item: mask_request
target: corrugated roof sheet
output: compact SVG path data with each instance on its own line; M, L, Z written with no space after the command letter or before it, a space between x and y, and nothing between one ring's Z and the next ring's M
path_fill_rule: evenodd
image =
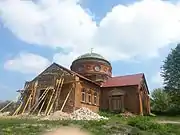
M130 75L120 76L109 78L106 82L101 85L101 87L119 87L126 86L139 85L144 75L143 73L138 73L140 74L136 74Z

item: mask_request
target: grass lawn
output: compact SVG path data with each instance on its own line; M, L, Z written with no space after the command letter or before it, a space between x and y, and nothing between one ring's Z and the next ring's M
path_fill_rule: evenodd
M47 130L51 130L51 129L60 127L61 126L77 126L83 129L85 129L89 131L95 135L110 135L123 133L125 135L180 135L180 125L176 124L158 124L154 122L156 120L160 118L145 117L125 118L118 115L107 114L103 114L110 117L110 119L109 120L99 121L42 121L26 119L19 119L15 118L11 119L0 118L0 135L38 135Z

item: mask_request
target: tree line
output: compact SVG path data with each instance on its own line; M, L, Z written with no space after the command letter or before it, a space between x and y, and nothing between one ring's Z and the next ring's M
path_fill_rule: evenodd
M164 81L164 85L163 88L158 88L154 90L153 91L151 94L151 108L152 112L160 114L166 114L173 115L180 114L180 44L176 44L178 45L173 49L172 48L170 52L163 62L163 64L161 68L161 76L162 76Z
M12 102L13 101L7 100L7 101L0 101L0 111L1 109L4 109L0 112L1 113L1 112L11 112L14 111L17 108L18 104L17 102ZM8 105L7 107L4 106ZM9 103L11 103L10 105ZM8 104L9 104L9 105ZM5 108L4 107L5 107Z

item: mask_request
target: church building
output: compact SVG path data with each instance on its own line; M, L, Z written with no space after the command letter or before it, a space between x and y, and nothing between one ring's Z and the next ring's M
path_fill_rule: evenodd
M82 107L86 107L90 109L95 112L97 112L100 110L105 110L113 112L120 113L126 111L139 115L146 115L150 114L150 102L148 86L147 85L145 75L141 73L129 75L112 77L112 68L111 63L99 54L91 52L80 56L72 62L70 69L68 69L58 64L54 63L52 64L46 69L31 81L25 83L25 86L23 92L25 96L22 99L22 106L21 113L26 111L35 112L44 112L48 114L53 111L59 110L70 113L77 109ZM59 84L56 82L61 82Z

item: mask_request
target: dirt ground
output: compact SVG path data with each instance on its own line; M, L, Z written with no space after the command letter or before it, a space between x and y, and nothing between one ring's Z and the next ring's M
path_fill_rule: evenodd
M53 130L53 131L46 133L42 134L45 135L92 135L90 133L83 131L78 128L68 127L61 127L61 128Z
M180 124L180 122L178 121L169 121L166 120L162 121L157 121L158 123L169 124Z

